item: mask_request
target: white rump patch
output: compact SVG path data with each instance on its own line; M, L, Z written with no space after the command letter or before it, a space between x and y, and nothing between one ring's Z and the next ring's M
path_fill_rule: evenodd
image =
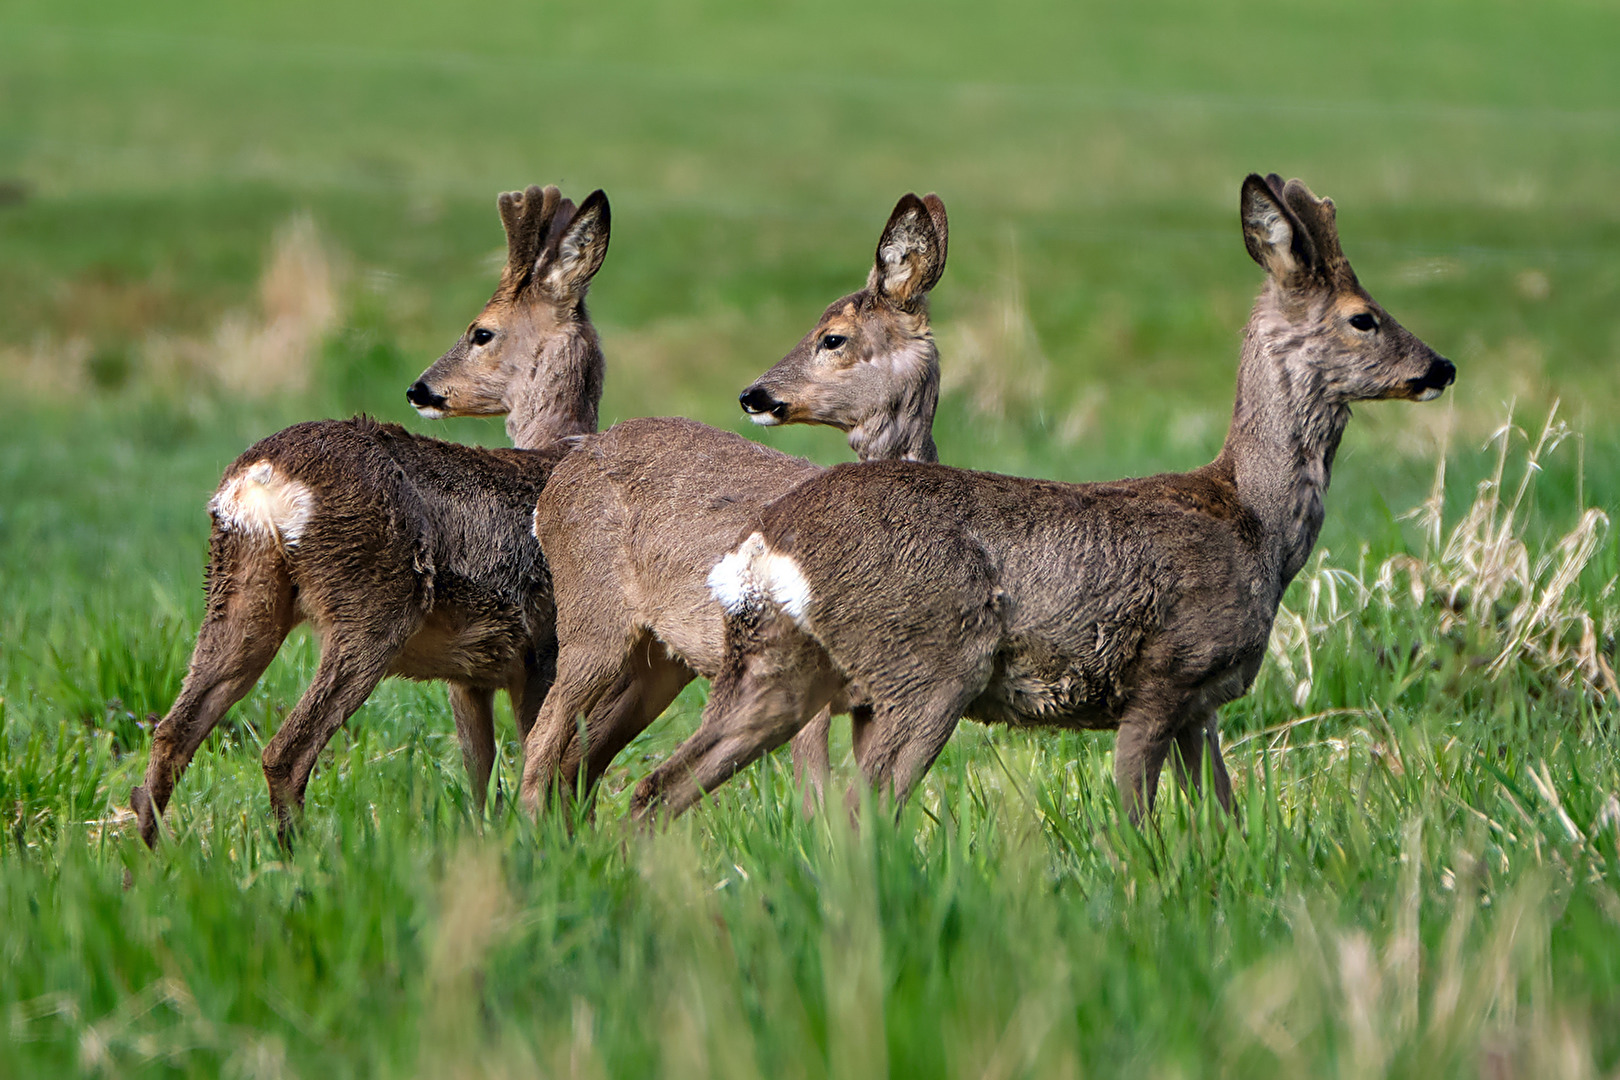
M290 548L297 544L314 511L314 496L307 486L278 472L270 461L260 461L251 465L225 483L210 502L209 509L223 530L263 536Z
M774 604L801 625L811 598L810 586L793 557L770 551L760 533L754 532L736 549L722 558L708 576L707 583L712 595L729 614L736 614L750 607L766 603Z

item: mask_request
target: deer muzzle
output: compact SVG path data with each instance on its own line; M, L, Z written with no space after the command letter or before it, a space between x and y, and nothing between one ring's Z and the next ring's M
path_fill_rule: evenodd
M789 410L788 403L775 398L773 394L758 383L740 393L739 401L743 409L754 423L764 426L771 426L786 421Z
M1423 376L1408 381L1411 399L1422 401L1431 400L1439 396L1442 391L1454 382L1456 373L1455 365L1450 361L1442 357L1436 356Z
M409 387L406 393L407 400L422 416L430 418L439 418L443 416L448 403L445 397L437 393L424 381L419 379Z

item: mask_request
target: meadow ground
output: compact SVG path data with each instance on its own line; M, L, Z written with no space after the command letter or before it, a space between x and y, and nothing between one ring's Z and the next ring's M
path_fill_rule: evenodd
M121 5L15 0L0 18L0 807L0 1075L307 1076L1620 1076L1620 736L1614 680L1620 486L1620 137L1613 7L1585 3L1002 5L690 4ZM1235 227L1238 182L1252 169L1300 176L1338 202L1346 249L1373 295L1460 368L1443 401L1359 409L1338 460L1320 553L1290 592L1255 692L1222 713L1241 809L1230 823L1169 791L1150 830L1123 826L1110 782L1112 738L963 727L899 822L802 821L785 760L765 760L663 834L640 837L622 827L629 787L696 722L699 686L620 758L591 823L529 825L504 811L475 822L441 688L388 682L335 739L311 785L306 830L290 857L275 848L257 754L310 677L316 650L302 631L198 755L169 812L170 838L149 855L122 812L158 714L175 695L200 612L208 498L222 468L252 441L294 420L364 411L445 437L500 443L498 423L416 421L402 392L483 303L500 263L494 193L535 181L612 195L615 237L591 299L610 364L603 419L672 412L742 429L732 396L863 277L877 229L900 192L939 190L952 212L951 262L933 301L947 381L937 437L945 461L1070 480L1137 474L1207 461L1224 437L1240 328L1259 280ZM848 457L836 432L788 429L764 438L826 462ZM518 779L507 715L501 785Z

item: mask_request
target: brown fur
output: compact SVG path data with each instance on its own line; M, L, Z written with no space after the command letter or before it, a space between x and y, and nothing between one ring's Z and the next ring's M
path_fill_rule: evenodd
M365 418L305 423L280 431L250 448L227 470L214 501L206 612L181 694L155 731L144 785L130 795L149 846L176 782L215 723L253 687L295 624L308 620L322 642L316 675L263 754L263 764L278 827L286 837L320 750L386 674L446 681L476 804L482 805L494 757L492 694L507 690L521 730L527 732L549 682L555 659L554 612L544 560L526 522L569 437L594 431L604 362L584 305L585 290L605 254L609 224L607 199L597 191L576 211L554 188L532 188L499 199L510 255L495 295L457 343L411 387L410 400L428 415L508 414L507 429L522 450L483 449L428 439Z
M706 576L740 529L755 524L765 503L821 470L811 464L690 420L646 419L624 422L581 443L560 465L534 512L535 530L552 566L559 644L557 678L526 744L523 798L536 813L545 792L567 787L577 777L592 785L620 748L653 721L696 674L713 675L722 665L723 625L705 585ZM867 288L833 303L796 348L742 395L746 407L777 422L824 423L846 429L862 458L905 455L933 461L931 426L938 385L938 361L927 319L926 295L943 270L946 248L944 208L936 196L901 198L883 231ZM809 751L812 763L825 758L825 731Z
M793 735L827 698L852 692L871 704L870 718L856 726L856 757L869 784L901 801L913 790L963 715L1001 723L1119 730L1114 773L1132 820L1149 810L1170 747L1183 785L1198 785L1206 754L1216 796L1229 806L1231 789L1219 748L1216 708L1246 692L1259 668L1280 597L1316 542L1332 462L1352 401L1396 397L1428 399L1452 382L1455 368L1400 326L1361 289L1339 247L1332 205L1296 182L1250 175L1241 189L1241 215L1247 247L1269 276L1246 329L1232 427L1219 458L1193 472L1100 484L1063 484L900 462L836 468L812 478L763 509L759 522L716 572L716 597L728 601L726 666L716 679L699 730L637 788L636 815L677 814L746 764ZM1367 331L1348 324L1351 317L1377 324Z

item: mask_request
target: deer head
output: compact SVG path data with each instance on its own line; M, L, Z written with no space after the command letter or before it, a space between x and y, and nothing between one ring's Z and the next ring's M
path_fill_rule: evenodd
M850 444L862 457L899 456L935 460L930 431L938 394L938 354L931 334L927 297L945 269L949 224L939 196L907 194L898 201L881 235L866 287L829 305L815 326L785 357L741 393L739 400L755 424L804 423L830 425L850 433ZM890 452L896 442L903 444L900 454Z
M610 234L610 204L601 189L594 192L577 208L554 187L535 187L501 195L498 204L508 241L508 258L495 293L456 343L407 390L407 400L424 416L431 418L512 414L507 426L515 441L535 427L547 429L540 434L555 436L594 430L602 377L600 349L583 302L590 282L605 258Z

